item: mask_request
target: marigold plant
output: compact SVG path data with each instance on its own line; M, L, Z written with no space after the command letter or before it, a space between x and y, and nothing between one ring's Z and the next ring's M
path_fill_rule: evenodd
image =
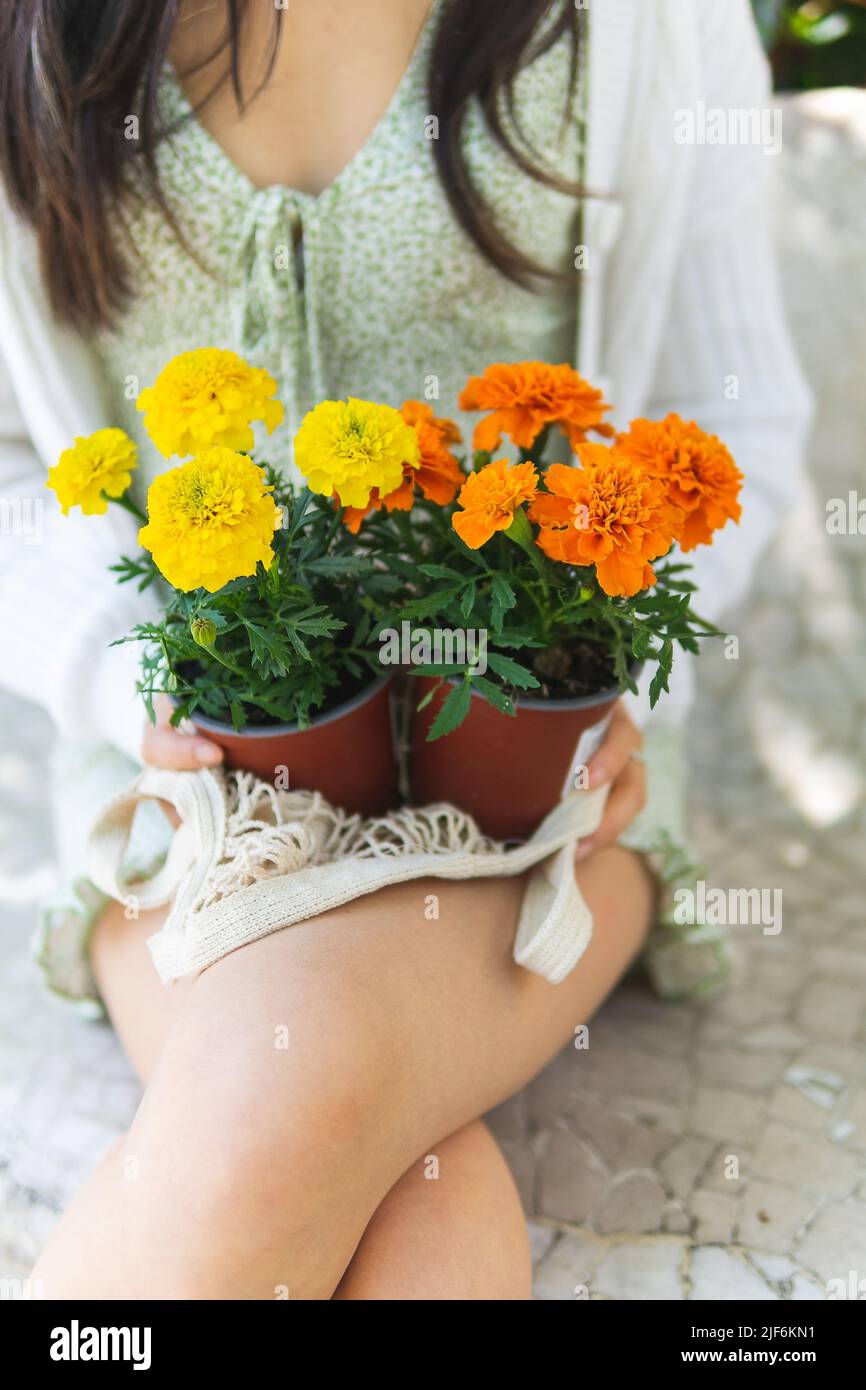
M145 643L141 687L152 715L155 692L172 694L176 720L196 712L234 724L306 723L319 711L348 699L381 672L380 636L407 621L450 631L470 628L485 633L485 664L417 664L412 673L452 682L428 736L440 738L461 723L476 692L503 713L514 714L517 697L570 698L635 688L639 665L657 663L649 693L653 704L667 688L675 645L695 653L701 638L717 631L692 610L689 568L676 554L712 542L720 527L739 518L742 477L722 440L673 414L658 422L640 419L615 437L602 393L566 364L493 364L466 382L460 408L481 413L470 456L461 458L459 426L424 402L408 399L401 407L355 398L320 401L305 417L294 439L294 460L306 486L298 487L251 454L256 423L272 431L283 417L273 378L231 352L208 347L173 359L138 400L148 433L159 452L182 462L155 477L145 501L135 486L136 446L120 429L103 429L64 452L48 478L65 511L104 512L109 499L140 515L142 556L122 559L115 568L121 580L161 586L164 616L124 638Z
M304 430L300 451L318 487L300 488L250 456L254 421L273 429L283 416L272 377L232 353L210 348L174 358L137 402L158 452L191 456L154 478L144 502L131 486L137 448L122 430L106 429L66 450L48 478L65 511L76 505L88 514L104 512L110 499L139 517L142 555L122 558L114 568L120 581L159 586L165 607L159 621L139 625L125 640L143 643L141 691L153 719L155 694L169 693L175 705L174 721L198 714L238 727L293 722L303 727L319 711L351 697L381 673L374 631L377 619L401 585L389 572L375 536L356 538L340 522L328 497L336 477L351 497L366 500L374 487L402 482L405 469L420 469L421 448L417 429L392 408L367 402L329 403ZM453 435L443 426L435 441L424 435L430 473L443 464L437 453ZM436 432L421 410L417 422Z
M486 666L430 664L416 666L413 673L452 683L427 736L435 740L454 729L468 712L473 691L504 713L514 714L516 698L571 698L636 688L636 673L644 662L658 663L649 691L653 705L667 688L675 645L695 653L701 637L717 633L692 610L689 568L675 553L709 541L724 522L738 519L741 477L722 441L671 415L663 422L638 421L615 439L602 395L569 366L528 363L495 364L468 382L459 400L463 409L487 412L474 432L470 471L454 503L438 504L416 495L410 528L395 515L363 522L382 536L391 527L394 563L413 595L384 619L389 628L407 620L446 631L474 629L486 633ZM550 457L557 431L573 452L570 465ZM490 459L506 436L517 455ZM606 442L589 442L590 431Z

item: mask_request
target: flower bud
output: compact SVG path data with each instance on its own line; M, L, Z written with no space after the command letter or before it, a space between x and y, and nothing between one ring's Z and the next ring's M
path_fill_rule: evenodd
M192 620L190 627L190 632L193 639L197 644L205 648L210 648L215 644L217 633L216 627L211 619L199 617Z
M582 586L578 595L580 602L587 603L593 596L594 592L590 587Z

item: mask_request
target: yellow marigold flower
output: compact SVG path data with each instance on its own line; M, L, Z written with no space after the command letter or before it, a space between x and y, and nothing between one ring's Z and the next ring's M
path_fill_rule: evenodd
M272 538L283 516L271 497L263 470L245 456L222 446L213 446L185 463L157 477L148 491L148 523L139 531L139 543L152 554L157 567L173 587L186 592L200 587L214 593L235 578L253 575L259 562L268 567L273 560Z
M234 352L215 348L203 348L180 354L171 360L157 378L153 386L141 391L136 408L145 414L145 425L154 444L165 457L192 455L212 445L221 445L233 450L250 451L254 444L253 421L262 421L270 434L283 418L283 406L272 398L278 386L267 370L252 367Z
M420 460L418 435L396 409L350 397L346 402L324 401L307 414L295 438L295 461L313 493L330 496L335 493L344 507L366 508L373 488L383 497L400 487L404 477L404 468L417 468Z
M85 515L104 514L107 508L107 498L119 499L130 485L132 471L137 467L137 449L133 441L120 428L106 428L86 437L77 437L73 446L62 453L57 464L49 470L46 486L55 491L65 516L73 506L80 506Z

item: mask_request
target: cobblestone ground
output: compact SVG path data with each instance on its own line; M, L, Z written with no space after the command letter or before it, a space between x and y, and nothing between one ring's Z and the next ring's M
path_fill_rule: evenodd
M864 868L866 680L866 543L862 536L828 537L824 523L826 501L859 486L866 422L861 369L866 356L863 195L866 184L866 95L838 93L799 99L787 107L779 213L785 277L799 348L820 400L812 458L813 496L775 544L748 603L727 625L741 640L740 661L725 661L717 651L701 659L701 696L692 724L692 826L713 886L781 888L785 923L777 936L749 927L735 930L733 987L712 1001L675 1005L659 1002L639 978L624 984L591 1026L589 1050L566 1049L528 1088L492 1116L532 1218L538 1299L822 1299L831 1280L866 1277L866 872ZM108 1027L82 1022L42 992L26 950L34 898L51 876L43 859L46 730L39 717L8 700L0 703L0 870L7 900L0 937L4 983L0 1013L0 1275L23 1274L61 1209L92 1163L133 1113L139 1091Z

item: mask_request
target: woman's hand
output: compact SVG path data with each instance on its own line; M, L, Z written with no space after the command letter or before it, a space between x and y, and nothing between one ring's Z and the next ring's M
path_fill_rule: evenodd
M646 798L646 775L644 765L635 757L644 740L620 701L614 709L609 727L602 744L587 765L589 788L595 788L611 782L611 788L600 825L593 834L580 841L575 857L577 862L586 858L597 849L614 844L643 808Z
M197 733L183 733L169 725L173 707L168 698L162 694L155 702L157 721L155 726L147 722L142 742L141 757L146 764L173 770L196 770L206 766L214 766L223 760L223 752L216 744Z

